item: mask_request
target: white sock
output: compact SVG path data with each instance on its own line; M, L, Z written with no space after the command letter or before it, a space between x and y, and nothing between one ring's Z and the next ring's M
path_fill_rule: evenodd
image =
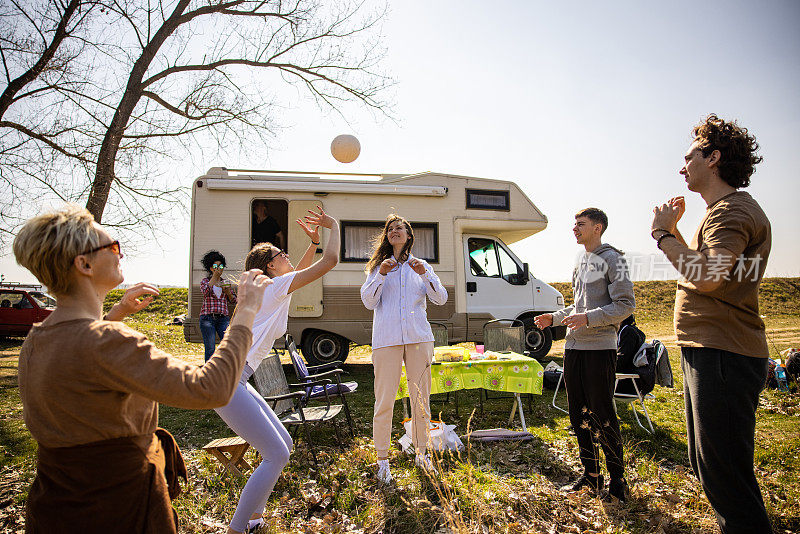
M389 468L389 463L388 459L379 459L377 462L377 464L379 468Z
M261 526L264 522L263 518L259 518L259 519L252 520L254 519L249 520L248 525L248 529L250 529Z

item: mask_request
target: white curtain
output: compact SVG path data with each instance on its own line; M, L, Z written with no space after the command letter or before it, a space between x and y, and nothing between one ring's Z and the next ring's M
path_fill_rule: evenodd
M370 257L372 250L373 239L382 232L382 228L371 226L362 226L346 225L344 235L345 252L344 257L350 259L362 259L366 261Z
M434 228L414 228L414 245L412 248L412 254L417 257L429 261L433 260L435 257L435 251Z
M348 259L361 259L365 261L371 256L373 239L382 233L382 227L368 226L362 226L347 224L344 230L344 242L345 252L344 257ZM414 229L415 242L411 254L428 261L435 259L435 232L434 228L423 227Z

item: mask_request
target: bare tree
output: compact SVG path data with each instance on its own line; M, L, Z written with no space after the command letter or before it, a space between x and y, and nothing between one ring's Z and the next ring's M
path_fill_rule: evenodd
M180 160L192 145L224 147L265 144L278 124L272 102L279 87L293 83L315 98L319 106L342 113L344 104L354 102L384 113L388 104L380 97L392 81L378 70L383 51L379 44L384 9L369 9L365 2L309 0L28 0L11 0L0 9L0 52L6 85L0 97L0 241L12 233L18 224L49 199L84 202L99 222L149 236L174 209L185 209L186 190L179 176L167 166L171 158Z

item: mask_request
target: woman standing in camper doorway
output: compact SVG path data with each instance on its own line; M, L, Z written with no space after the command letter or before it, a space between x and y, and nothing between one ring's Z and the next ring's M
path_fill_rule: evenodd
M245 260L245 271L258 266L273 282L265 292L262 304L253 321L253 340L240 381L229 404L215 410L236 434L244 439L262 455L262 461L247 481L228 529L228 533L255 532L263 522L261 516L273 488L282 470L288 462L292 447L292 439L268 404L247 381L271 350L275 340L285 334L292 292L320 278L338 263L339 243L339 228L337 222L318 207L318 213L310 210L304 221L296 220L310 238L311 243L295 269L287 254L271 243L259 243L252 248ZM311 265L314 255L319 242L319 225L330 229L329 239L321 259Z
M367 308L374 311L372 338L375 401L373 425L373 435L378 461L378 480L386 485L392 481L388 460L388 454L394 403L400 380L403 361L405 365L412 410L412 440L416 454L416 464L431 473L434 469L430 458L426 453L430 409L429 402L431 383L430 367L433 355L434 338L426 313L426 296L436 305L444 305L449 295L429 264L411 254L414 238L412 227L405 219L393 213L387 217L382 233L376 240L373 253L366 265L367 278L361 289L361 300Z

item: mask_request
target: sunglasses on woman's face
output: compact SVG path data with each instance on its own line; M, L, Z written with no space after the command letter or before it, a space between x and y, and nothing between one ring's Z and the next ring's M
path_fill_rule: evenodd
M116 240L111 243L94 248L88 251L82 253L82 255L86 255L97 252L106 248L110 248L113 253L118 255L118 256L122 257L121 249L119 241Z
M224 269L225 267L225 265L221 263L216 263L212 265L212 269Z
M274 260L276 258L282 256L288 259L288 255L285 251L280 250L279 251L275 253L266 260L265 263L267 264Z

